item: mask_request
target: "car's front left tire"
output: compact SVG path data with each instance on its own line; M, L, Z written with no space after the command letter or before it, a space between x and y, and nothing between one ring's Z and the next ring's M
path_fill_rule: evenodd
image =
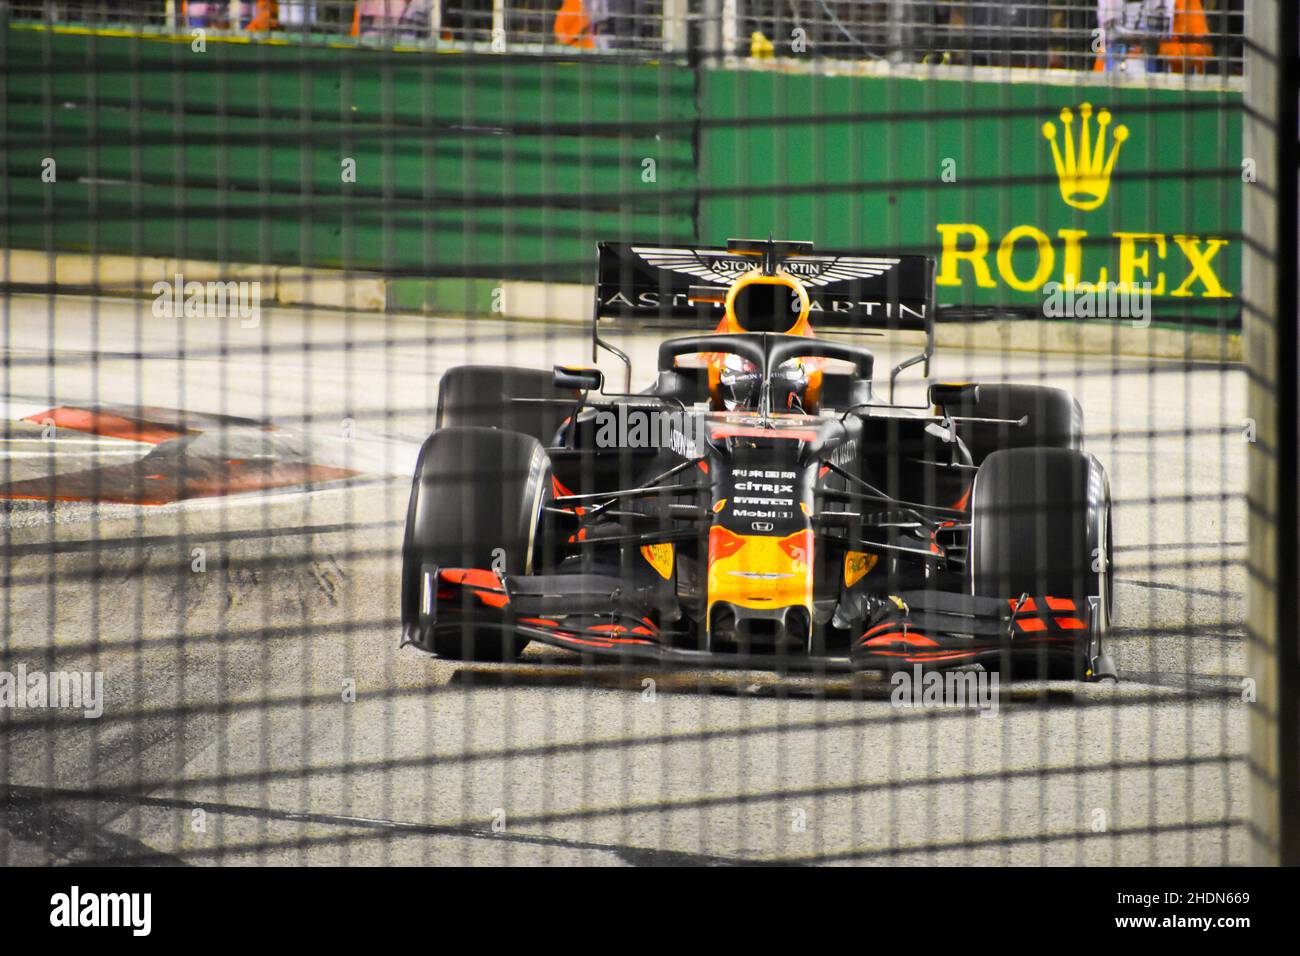
M440 381L435 424L436 428L459 427L488 427L530 435L546 446L550 445L563 421L571 414L578 397L574 390L555 387L551 371L506 366L466 365L449 368Z
M469 568L517 574L529 574L542 564L542 514L551 489L550 459L535 437L492 428L453 427L436 430L421 449L412 485L403 544L402 621L407 634L415 627L414 642L450 659L500 661L515 658L528 643L491 622L500 616L485 611L475 622L476 597L466 592L457 628L438 627L427 633L420 631L423 568Z

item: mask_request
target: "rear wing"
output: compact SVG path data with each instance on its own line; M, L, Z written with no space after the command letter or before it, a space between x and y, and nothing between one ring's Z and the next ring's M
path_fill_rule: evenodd
M926 334L925 349L891 370L891 396L895 377L905 368L923 361L927 376L934 347L935 259L924 255L852 256L833 253L814 254L812 243L733 239L724 247L665 247L648 243L598 242L598 264L592 323L593 361L601 347L618 356L627 365L630 390L630 361L625 353L600 338L600 323L631 321L643 326L662 323L697 330L712 329L723 313L722 299L733 281L757 266L769 271L779 266L802 282L810 298L809 320L816 329L863 332L920 331Z

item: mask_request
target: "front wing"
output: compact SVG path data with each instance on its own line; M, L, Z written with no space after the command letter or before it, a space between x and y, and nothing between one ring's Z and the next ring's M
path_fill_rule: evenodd
M907 591L882 602L844 653L837 656L794 653L736 653L674 645L654 622L655 595L627 587L619 578L586 574L538 576L504 575L485 569L424 567L419 621L408 624L403 641L430 651L433 633L454 633L468 626L501 628L524 638L590 656L669 665L791 670L892 671L917 665L938 669L996 660L1007 654L1043 654L1084 659L1086 677L1113 676L1101 652L1101 613L1093 602L1066 597L1022 595L1007 599L933 591Z
M998 598L933 591L911 591L895 596L875 613L861 635L853 641L850 655L860 669L889 669L917 664L944 667L999 660L1004 654L1057 656L1067 659L1082 658L1086 677L1113 676L1111 664L1103 658L1101 646L1102 612L1093 600L1045 595Z

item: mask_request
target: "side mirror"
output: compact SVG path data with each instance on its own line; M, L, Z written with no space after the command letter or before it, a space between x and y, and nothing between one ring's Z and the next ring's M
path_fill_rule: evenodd
M928 395L930 404L939 408L945 408L950 405L965 403L974 403L978 401L979 387L976 383L937 383L929 386Z
M595 368L556 365L553 369L553 383L557 388L570 389L584 392L591 391L600 391L603 387L604 381L603 374L599 369Z

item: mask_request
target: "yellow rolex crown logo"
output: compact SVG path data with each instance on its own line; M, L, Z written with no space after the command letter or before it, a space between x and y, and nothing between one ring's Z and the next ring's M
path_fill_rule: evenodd
M1067 204L1080 210L1092 210L1102 205L1107 196L1111 174L1122 143L1129 137L1128 128L1122 125L1116 126L1113 133L1113 144L1107 156L1106 151L1107 129L1111 121L1111 113L1106 109L1099 110L1096 118L1097 130L1094 144L1092 137L1092 104L1084 103L1079 106L1081 125L1077 150L1073 133L1073 112L1067 107L1059 111L1064 143L1058 145L1056 128L1050 121L1042 125L1042 134L1049 141L1062 197Z

